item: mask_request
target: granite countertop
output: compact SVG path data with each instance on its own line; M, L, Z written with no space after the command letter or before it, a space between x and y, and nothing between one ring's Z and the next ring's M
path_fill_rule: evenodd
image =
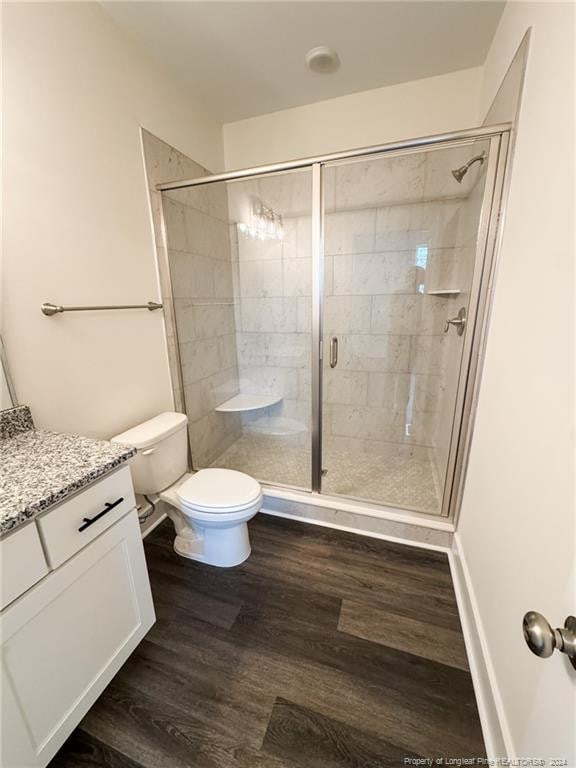
M92 482L126 461L136 453L135 448L80 436L56 433L34 428L30 411L25 405L0 412L0 537Z

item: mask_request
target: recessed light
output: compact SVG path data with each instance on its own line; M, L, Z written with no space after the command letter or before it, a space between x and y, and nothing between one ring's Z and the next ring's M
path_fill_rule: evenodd
M317 73L326 74L335 72L340 67L340 61L337 52L333 49L326 46L319 46L310 50L306 55L306 63L310 70Z

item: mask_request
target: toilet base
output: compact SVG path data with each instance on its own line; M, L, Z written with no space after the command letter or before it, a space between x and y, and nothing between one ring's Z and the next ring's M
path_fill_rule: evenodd
M250 556L251 552L247 523L234 524L228 529L203 527L197 525L178 532L174 541L174 550L180 556L217 567L233 567L241 564Z
M176 492L178 488L191 475L185 475L174 484L159 494L160 499L166 503L166 511L174 525L176 535L174 543L174 550L179 555L206 564L225 568L240 565L250 556L251 552L247 522L255 516L262 506L262 493L251 507L241 511L220 513L186 512L179 507L179 501Z

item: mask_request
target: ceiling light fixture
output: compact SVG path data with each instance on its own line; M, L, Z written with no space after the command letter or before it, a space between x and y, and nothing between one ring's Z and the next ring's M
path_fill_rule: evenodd
M335 72L340 67L340 61L337 52L333 49L326 46L319 46L310 50L306 55L306 62L309 69L314 72L322 74L327 74Z

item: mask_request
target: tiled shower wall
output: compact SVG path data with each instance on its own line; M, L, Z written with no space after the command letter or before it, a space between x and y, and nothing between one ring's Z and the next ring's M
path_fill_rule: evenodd
M472 173L460 187L449 172L471 154L470 147L395 158L380 159L338 166L326 189L328 208L325 230L326 275L324 341L327 350L331 335L339 337L339 366L332 371L325 355L324 376L325 407L324 414L325 445L350 452L413 457L431 462L441 494L450 442L463 339L451 327L449 335L444 333L445 320L456 315L459 307L468 305L478 213L478 201L467 197L473 177ZM461 293L453 298L429 294L432 290L460 289Z
M217 414L213 409L238 391L238 372L234 320L231 255L228 234L228 210L226 192L222 187L208 187L170 192L163 197L168 253L164 253L161 225L161 195L153 189L156 183L170 179L193 178L205 175L209 172L148 132L142 131L151 198L158 260L165 259L164 268L160 270L172 378L177 409L187 412L193 463L199 467L208 464L240 436L240 419L235 414ZM181 365L179 370L174 327L177 331ZM169 271L171 283L166 279Z
M454 249L459 204L455 202L432 202L398 205L341 212L327 216L326 231L327 286L325 304L325 346L333 334L339 338L339 366L333 370L326 364L324 370L326 398L324 434L340 447L352 450L428 457L429 449L434 447L441 401L442 358L444 341L443 326L447 311L447 299L425 295L428 264L441 253Z
M263 411L243 414L242 421L244 426L254 431L264 420L283 441L309 449L310 437L311 274L311 239L310 235L311 179L310 170L281 177L262 179L229 186L230 208L234 222L244 221L253 199L261 200L283 216L283 238L260 240L240 231L234 223L230 230L233 245L237 343L241 391L258 394L271 393L282 397L282 402Z
M241 435L239 415L218 413L214 409L239 391L239 380L234 320L234 301L226 190L217 186L177 191L165 196L164 206L169 256L186 410L189 419L190 441L194 466L206 466Z

